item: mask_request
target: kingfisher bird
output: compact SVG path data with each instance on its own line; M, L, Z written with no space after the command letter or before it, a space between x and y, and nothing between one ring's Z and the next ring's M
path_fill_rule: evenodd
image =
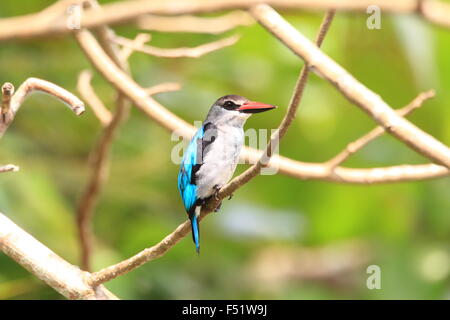
M276 108L276 106L252 101L238 95L227 95L220 98L213 104L208 113L206 119L191 140L183 156L178 177L178 188L186 211L190 220L193 240L198 254L200 249L199 228L199 217L202 207L210 197L216 196L219 191L231 178L236 168L240 152L244 142L244 132L243 127L246 121L252 114L266 111Z

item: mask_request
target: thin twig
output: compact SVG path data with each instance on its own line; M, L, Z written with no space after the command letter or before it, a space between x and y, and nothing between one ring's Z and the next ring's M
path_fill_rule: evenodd
M121 94L118 98L117 109L112 118L104 130L96 148L92 151L92 170L88 182L78 203L77 210L77 224L80 237L82 263L81 263L83 270L90 270L90 263L92 252L93 235L92 234L92 218L94 213L94 209L100 195L102 187L107 178L109 170L109 157L110 149L118 128L123 119L126 109L122 107L126 100Z
M137 19L137 26L142 29L164 32L184 32L199 33L220 34L240 26L249 26L255 22L253 18L245 11L234 11L218 17L200 17L189 15L183 15L174 17L170 16L146 15L142 16Z
M365 135L358 139L348 144L344 150L325 163L330 170L334 170L338 166L344 162L353 154L360 150L369 143L374 140L378 137L385 133L385 128L378 126ZM434 97L435 95L434 90L429 90L418 95L411 103L404 107L396 111L400 116L406 116L408 115L418 108L422 106L425 101Z
M138 34L137 34L133 41L133 46L141 47L143 45L151 40L151 35L146 33L140 33ZM135 50L129 47L123 47L121 51L121 55L122 59L127 60Z
M141 45L137 44L132 40L123 37L117 36L114 39L115 42L121 45L132 49L136 51L158 57L167 58L181 58L185 57L192 58L197 58L207 54L221 49L235 44L239 40L239 36L235 35L223 39L205 44L195 47L190 48L186 47L178 48L162 48L146 45Z
M117 91L116 109L110 121L103 131L96 148L92 151L91 156L93 160L92 171L87 184L77 206L77 224L81 249L81 265L83 269L89 271L91 268L91 258L92 256L94 235L92 231L92 219L95 207L98 201L103 186L107 178L109 171L109 157L110 151L115 135L121 124L127 116L131 105L125 95ZM127 60L121 54L119 47L111 40L116 37L114 31L105 25L97 28L95 31L99 39L99 42L109 57L120 70L129 74L129 65ZM102 10L96 0L89 0L88 5L101 15Z
M92 76L92 72L89 70L83 70L79 75L77 84L77 88L80 93L82 97L89 105L100 122L104 127L108 125L111 122L112 116L111 112L107 109L92 87L91 82Z
M160 93L177 91L181 89L181 85L179 83L171 82L164 82L166 83L161 83L151 87L145 89L148 95L152 96Z

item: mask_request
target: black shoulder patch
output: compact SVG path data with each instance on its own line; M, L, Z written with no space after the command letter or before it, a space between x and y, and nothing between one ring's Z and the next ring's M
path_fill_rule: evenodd
M204 158L209 150L208 146L213 142L214 142L217 137L218 131L216 125L210 122L209 122L204 125L204 134L202 140L202 159Z
M216 126L210 122L206 122L203 127L203 136L201 139L197 139L197 163L192 167L191 178L191 184L196 184L197 173L200 169L203 163L203 160L207 153L210 149L209 147L211 143L215 141L218 131Z
M191 177L190 184L191 184L195 185L196 183L196 174L199 170L201 166L201 164L194 164L196 165L192 166Z

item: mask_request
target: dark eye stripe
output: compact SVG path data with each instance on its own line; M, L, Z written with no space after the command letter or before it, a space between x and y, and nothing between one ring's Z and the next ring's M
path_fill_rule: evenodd
M227 101L223 104L223 108L224 108L228 110L234 110L239 107L237 106L239 105L237 105L233 102L229 100Z

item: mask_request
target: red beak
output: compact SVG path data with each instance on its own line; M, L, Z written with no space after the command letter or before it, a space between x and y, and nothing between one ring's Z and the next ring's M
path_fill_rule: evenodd
M237 110L244 113L257 113L267 111L276 108L276 106L268 104L260 103L261 102L248 101L235 110Z

